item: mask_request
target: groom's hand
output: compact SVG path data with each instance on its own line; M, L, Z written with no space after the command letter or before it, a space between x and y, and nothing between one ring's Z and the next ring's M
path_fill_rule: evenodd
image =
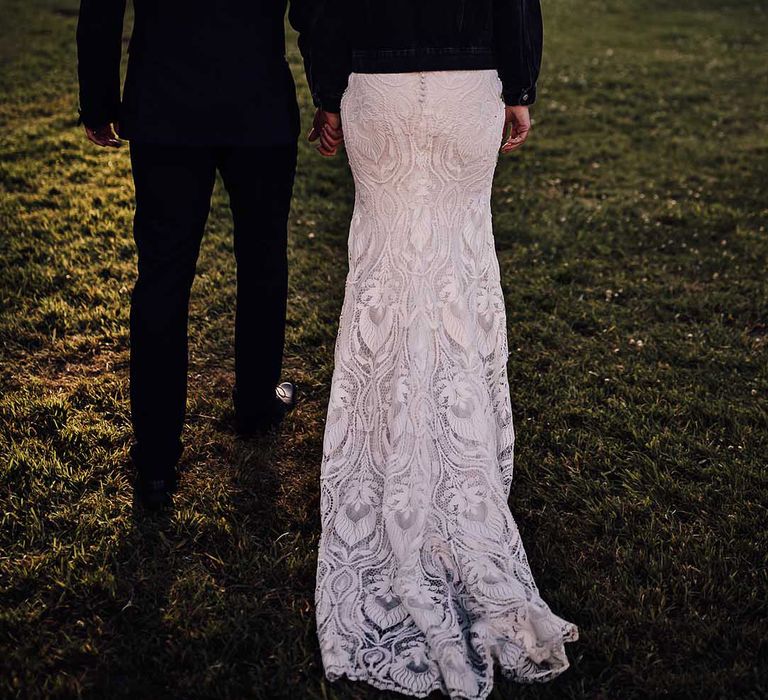
M521 147L528 137L531 130L531 122L529 110L528 106L507 106L505 109L505 120L503 136L504 142L501 148L501 154L507 154Z
M316 147L319 153L325 157L331 157L336 155L339 147L343 142L343 134L340 114L336 113L328 112L318 109L315 114L313 125L308 137L310 142L314 142L319 141Z
M120 148L122 144L117 135L119 127L117 123L110 123L103 126L93 129L85 126L85 132L89 140L95 144L102 147Z

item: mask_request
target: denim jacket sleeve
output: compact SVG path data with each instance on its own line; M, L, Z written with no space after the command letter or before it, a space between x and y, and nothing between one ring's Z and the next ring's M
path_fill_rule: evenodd
M81 0L77 31L78 73L80 89L80 121L90 128L97 128L118 120L120 108L120 68L122 52L122 37L126 0Z
M536 100L536 84L540 71L543 43L543 26L540 0L494 0L494 51L503 88L503 97L506 105L531 105Z
M317 19L313 27L311 53L311 74L310 83L315 106L326 111L336 113L340 112L341 98L346 88L351 70L351 50L347 21L349 16L346 0L322 0L319 4Z

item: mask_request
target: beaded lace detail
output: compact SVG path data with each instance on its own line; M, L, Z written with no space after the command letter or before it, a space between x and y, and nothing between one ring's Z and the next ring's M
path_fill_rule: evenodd
M517 681L550 680L568 667L563 643L577 639L577 627L554 615L540 597L507 502L513 471L514 433L506 368L508 358L505 311L491 224L490 195L504 117L500 82L495 71L459 71L383 75L353 74L341 105L345 140L357 191L349 239L349 272L335 355L335 368L325 434L321 482L322 525L316 598L319 635L326 675L332 680L344 676L419 697L439 689L455 698L486 698L492 689L494 663Z

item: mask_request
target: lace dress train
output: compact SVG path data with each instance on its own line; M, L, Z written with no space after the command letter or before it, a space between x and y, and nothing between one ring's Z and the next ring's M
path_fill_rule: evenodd
M424 696L437 688L455 698L484 699L492 690L494 663L517 681L549 680L569 667L563 643L577 639L577 628L553 614L540 597L507 502L512 477L514 434L506 369L508 359L505 311L492 232L490 198L504 115L500 82L494 70L382 75L353 74L341 106L346 146L357 190L349 240L349 271L335 354L335 368L325 434L321 482L322 526L316 596L319 639L327 678L347 677L411 695Z

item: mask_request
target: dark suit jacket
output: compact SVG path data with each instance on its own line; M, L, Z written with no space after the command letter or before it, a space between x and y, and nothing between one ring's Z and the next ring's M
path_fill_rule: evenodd
M293 80L285 56L284 19L288 0L134 0L135 22L128 49L129 59L122 101L120 94L120 70L123 28L126 0L81 0L77 37L81 119L87 126L96 127L119 120L121 137L149 143L225 145L265 143L278 144L295 142L300 127ZM299 45L307 62L313 0L291 0L289 19L300 34Z

